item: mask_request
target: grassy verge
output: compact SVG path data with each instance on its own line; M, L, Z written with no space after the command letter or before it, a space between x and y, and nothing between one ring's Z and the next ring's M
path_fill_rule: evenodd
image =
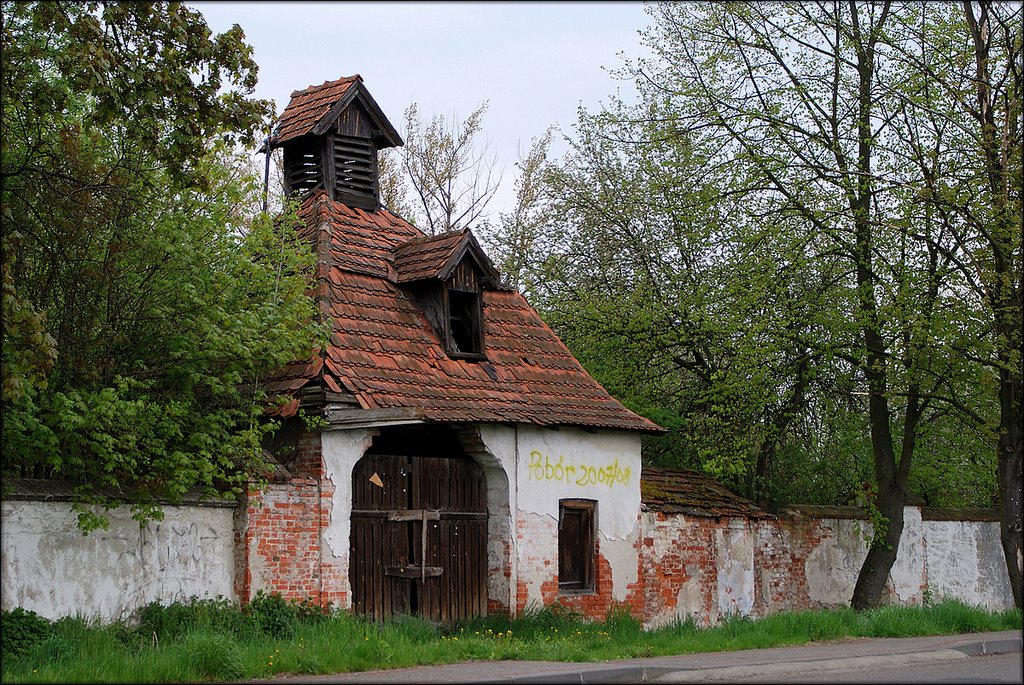
M287 674L318 674L477 660L528 659L534 660L587 661L783 646L853 637L899 637L1022 629L1021 611L988 612L951 600L924 607L887 607L858 614L849 609L787 613L756 620L736 618L709 628L698 628L686 621L646 631L628 614L613 611L604 622L588 622L557 606L526 612L512 621L494 616L443 629L410 617L379 625L342 611L323 613L308 604L289 603L273 595L258 597L244 614L225 601L197 601L167 606L147 605L133 621L102 624L69 617L52 623L26 611L3 612L2 624L2 682L183 682L237 680Z

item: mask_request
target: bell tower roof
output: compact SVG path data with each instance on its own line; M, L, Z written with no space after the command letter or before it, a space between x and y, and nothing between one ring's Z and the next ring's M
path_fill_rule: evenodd
M363 78L356 74L291 92L290 102L282 113L270 142L271 150L288 142L308 135L321 136L337 122L345 110L354 106L366 113L366 129L378 149L404 145L402 139L363 84Z

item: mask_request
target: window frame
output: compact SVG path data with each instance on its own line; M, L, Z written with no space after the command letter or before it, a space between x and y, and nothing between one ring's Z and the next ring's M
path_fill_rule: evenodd
M449 283L445 283L443 289L443 313L445 328L445 348L449 357L471 360L481 360L486 358L484 338L483 311L482 292L452 287ZM471 318L469 323L474 344L476 349L468 351L458 349L453 331L453 320L452 293L458 293L458 298L472 299L467 310Z

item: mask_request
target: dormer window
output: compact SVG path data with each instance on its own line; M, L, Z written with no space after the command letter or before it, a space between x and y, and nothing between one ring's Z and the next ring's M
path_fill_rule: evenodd
M395 280L408 288L408 292L413 295L436 332L448 357L473 360L485 358L483 290L498 286L498 274L470 231L462 230L435 236L413 239L395 248Z

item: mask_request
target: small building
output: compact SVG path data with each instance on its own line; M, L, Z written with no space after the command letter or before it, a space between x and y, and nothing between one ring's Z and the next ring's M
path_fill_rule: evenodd
M496 612L513 613L558 599L598 618L614 603L642 604L638 561L642 435L659 433L662 428L623 407L590 376L520 294L505 285L470 229L429 236L379 204L377 152L403 143L357 74L294 92L268 147L282 149L286 191L300 200L301 236L316 246L316 299L332 330L330 344L314 358L289 365L269 383L268 390L291 397L281 413L286 425L272 450L279 463L278 476L247 506L238 594L243 601L262 589L298 599L309 596L377 618L409 613L439 622ZM301 415L319 417L321 425L310 427Z

